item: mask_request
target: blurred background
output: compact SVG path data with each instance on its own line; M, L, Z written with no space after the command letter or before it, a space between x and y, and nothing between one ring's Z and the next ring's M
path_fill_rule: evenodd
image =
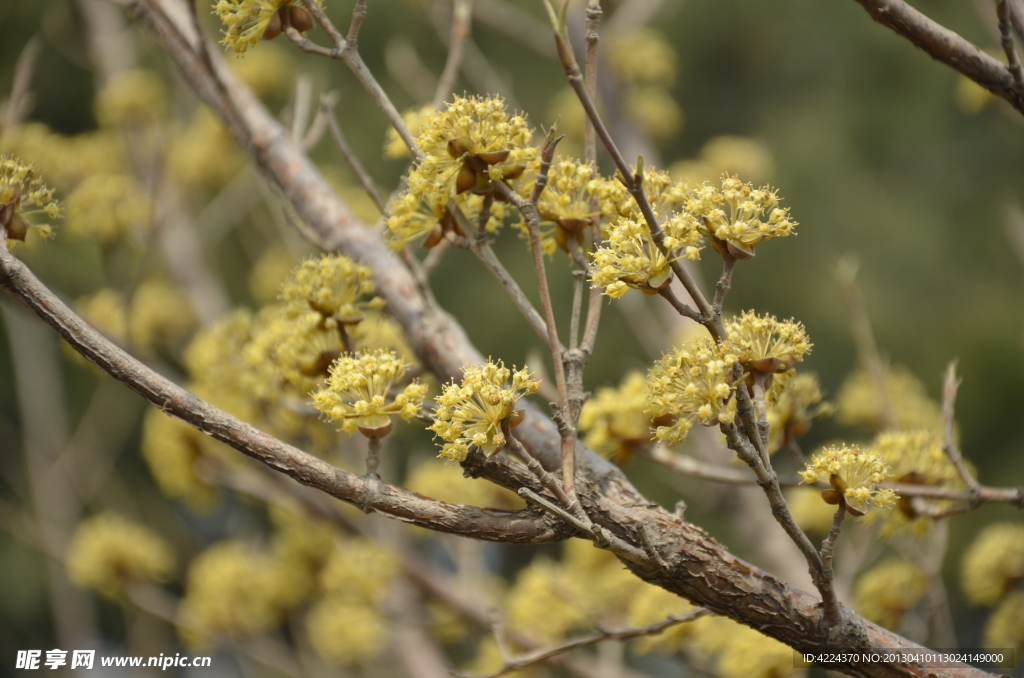
M816 373L826 401L841 405L836 416L819 418L799 443L805 453L837 440L868 443L878 428L869 416L843 412L842 392L861 365L852 327L868 317L882 361L894 376L895 401L935 412L947 363L958 358L962 383L955 411L961 447L984 485L1024 486L1021 421L1024 377L1024 118L873 21L856 2L621 0L603 3L601 104L626 155L698 183L736 172L742 180L774 186L798 223L797 236L765 243L736 272L727 311L754 310L804 322L815 348L801 368ZM214 666L193 675L417 675L402 656L401 619L429 645L448 663L483 673L501 665L492 639L434 593L415 588L399 563L395 580L350 584L361 564L409 552L431 563L467 595L485 591L516 620L543 617L552 590L574 605L568 573L579 567L616 590L615 566L563 547L484 546L428 537L329 503L318 516L260 472L198 438L179 480L153 477L161 440L188 436L157 422L140 399L78 358L8 296L0 302L0 669L12 672L18 649L95 648L102 654L212 653ZM66 207L51 242L31 236L15 250L40 278L102 331L181 384L199 382L186 349L233 309L272 305L287 271L313 251L298 235L280 201L180 78L172 61L149 34L95 0L0 3L0 151L35 163ZM915 562L925 583L916 599L883 605L879 620L932 647L980 647L993 610L1011 594L975 595L961 585L977 533L996 526L995 551L1024 544L1019 511L1004 505L990 505L887 542L874 539L878 525L849 527L845 602L854 607L858 576L892 558ZM344 66L301 53L280 38L226 60L284 122L309 140L311 156L342 197L370 224L378 217L315 114L321 93L336 92L339 125L385 196L396 188L409 159L386 155L386 122ZM559 122L565 154L581 155L582 114L564 79L539 1L475 0L470 38L455 92L501 94L536 127ZM359 49L400 111L415 110L431 101L448 50L451 1L377 0L361 30ZM618 458L643 493L670 508L685 498L688 517L738 554L800 585L805 577L782 534L756 529L769 509L760 493L672 475L647 458ZM482 353L543 371L545 350L473 255L452 248L431 277L441 304L460 319ZM673 322L657 299L635 293L605 306L601 332L586 378L588 388L615 387L693 329ZM384 475L431 496L478 504L513 505L516 499L481 488L438 460L428 434L408 427L389 438ZM604 673L754 675L680 633L673 643L586 655ZM307 552L302 599L239 608L264 582L214 604L227 582L250 582L246 563ZM921 0L917 8L998 57L994 3ZM631 592L533 639L553 643L602 614L619 625L658 621L631 608ZM363 443L336 438L325 427L295 435L337 463L359 470ZM125 542L147 545L145 558L129 552L119 573L68 575L64 564L115 551ZM527 248L511 228L494 243L500 257L533 295ZM571 292L568 259L557 252L549 267L557 303L567 309ZM317 605L350 585L369 592L340 611ZM709 249L696 269L709 289L721 267ZM337 638L380 623L381 632L339 651ZM80 522L112 513L132 522L102 522L82 545ZM330 0L325 8L340 26L347 25L352 1ZM581 55L583 4L570 5L571 28ZM704 435L682 451L704 459L716 441ZM210 39L221 29L201 3L200 14ZM326 526L328 514L350 525L346 537ZM537 670L586 676L585 668L561 666ZM850 311L852 270L863 302ZM353 541L384 550L355 558ZM184 609L192 612L191 630L175 630ZM290 423L265 422L286 436ZM1011 613L1024 617L1018 597Z

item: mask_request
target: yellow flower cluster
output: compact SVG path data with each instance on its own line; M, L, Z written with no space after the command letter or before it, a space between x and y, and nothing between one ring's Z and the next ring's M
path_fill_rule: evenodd
M1016 582L1024 579L1024 523L998 523L986 527L978 536L964 554L962 565L962 587L972 605L994 606Z
M407 110L402 115L406 127L414 137L419 136L424 124L434 116L437 112L433 106L429 104L421 107ZM394 128L389 126L386 133L383 152L386 158L402 158L411 156L410 150Z
M680 616L691 611L695 608L686 600L660 587L645 584L630 600L625 622L632 627L647 626L664 620L670 616ZM662 633L637 639L633 646L640 655L660 650L672 652L678 649L688 640L692 638L697 626L693 623L685 623L671 627Z
M39 213L45 213L49 218L54 219L60 216L60 206L53 198L53 190L46 185L34 168L13 157L0 156L0 229L6 232L6 238L10 240L24 241L30 225L34 226L44 237L49 237L51 233L49 226L30 224L24 217Z
M272 551L277 571L276 576L282 584L283 600L286 607L292 608L305 602L316 594L321 572L334 552L337 535L335 526L326 520L310 517L297 507L274 504L269 507L269 516L274 527L274 533L271 540Z
M876 565L859 576L854 588L855 608L865 618L895 631L905 613L913 609L927 592L927 579L919 567L907 561L898 559L890 559Z
M61 191L70 191L81 181L94 174L118 174L126 171L123 139L116 130L106 128L69 137L52 132L48 127L40 123L28 123L6 129L0 135L0 152L31 159L40 172Z
M719 345L708 338L692 341L664 356L651 370L648 380L648 401L650 413L656 417L671 417L673 423L657 427L655 434L657 438L671 444L681 443L695 421L706 426L731 421L735 418L736 404L732 397L731 368L738 360L729 347Z
M567 250L569 240L573 239L578 243L582 243L583 233L589 228L592 216L599 216L591 211L592 190L596 189L598 180L595 168L586 162L574 159L563 159L552 162L548 171L548 181L538 201L538 212L542 219L555 225L553 232L542 234L542 246L546 254L553 252L556 246Z
M391 205L391 216L387 222L389 242L392 248L399 249L415 239L427 236L423 243L424 247L432 247L438 244L446 233L451 232L463 236L467 235L449 211L446 204L433 203L420 194L412 192L405 192ZM459 194L454 197L454 202L466 217L469 223L478 226L481 219L485 200L483 196L468 192ZM483 228L487 233L494 233L501 226L508 211L507 205L500 203L493 203L490 207L488 218Z
M242 169L246 161L245 156L233 140L229 132L212 111L204 107L197 110L191 120L172 135L167 152L166 171L179 185L191 191L215 189L225 184Z
M768 399L766 418L769 425L769 450L774 453L792 440L804 436L809 430L813 419L830 416L835 409L830 402L823 402L823 393L817 378L814 374L797 373L791 370L775 377L775 387L780 390L773 389L772 397Z
M112 127L141 125L155 123L163 114L167 105L167 95L163 81L157 74L146 70L128 70L117 74L97 93L94 104L97 121L102 125Z
M703 145L697 158L677 161L669 169L670 174L677 179L703 183L716 180L724 174L744 176L757 182L764 181L772 171L772 157L769 151L762 143L750 138L726 135L711 138Z
M766 187L756 189L750 184L741 182L737 177L726 176L722 180L720 189L706 183L692 192L686 204L687 210L695 216L703 219L707 231L713 236L712 244L719 252L726 252L739 259L749 259L755 255L755 246L763 240L793 235L796 223L790 218L788 208L780 208L776 192Z
M880 430L884 424L883 407L888 406L891 412L893 429L914 429L941 430L943 424L940 404L930 399L924 386L907 368L896 365L886 371L884 388L886 397L884 403L876 379L865 370L856 370L847 377L839 391L836 400L838 421L845 425L861 425L874 430Z
M399 393L393 395L392 390L403 378L409 366L393 352L379 349L343 355L332 365L327 383L322 389L313 394L313 405L332 421L340 423L347 434L358 430L369 436L383 435L391 428L391 416L397 415L408 421L415 418L426 394L426 386L415 381L403 387Z
M670 214L683 208L687 201L688 189L685 183L674 181L667 172L653 168L645 168L643 179L643 189L649 203L660 221L666 219ZM612 221L621 218L628 218L640 221L644 219L636 202L623 183L616 178L608 179L602 178L595 181L591 190L598 194L602 216Z
M149 354L159 345L174 345L182 341L195 326L196 316L189 301L182 291L163 280L150 278L141 283L131 296L130 301L126 301L123 294L111 288L103 288L94 294L79 300L77 305L83 317L111 339L123 345L130 342L132 348Z
M651 438L651 417L647 412L647 379L643 373L633 372L626 376L617 388L600 388L584 405L581 411L578 424L580 432L584 434L584 444L606 457L614 457L618 463L625 463L632 455L634 446L648 443Z
M393 244L398 247L430 230L423 228L424 218L418 214L434 215L434 223L445 216L445 207L451 198L470 191L480 194L489 193L495 181L510 182L520 178L539 163L537 149L532 146L532 133L523 115L509 115L502 99L498 97L457 97L444 111L438 112L423 122L416 142L426 156L412 169L407 179L408 190L395 206L387 223Z
M291 313L296 315L313 310L325 318L344 324L353 324L363 321L365 308L381 308L384 300L372 296L375 289L370 269L342 255L325 254L318 259L307 259L292 272L281 288L281 298Z
M671 283L672 277L670 262L681 258L699 260L701 237L695 220L687 213L676 213L660 225L665 233L663 244L669 256L665 256L654 241L646 221L634 219L620 219L607 228L607 238L593 254L594 265L590 280L594 286L605 288L604 294L612 298L622 297L631 287L653 295Z
M462 382L445 384L441 395L435 398L438 406L435 412L435 420L430 429L445 441L439 455L458 461L464 461L471 445L479 446L488 456L497 453L507 442L501 428L502 423L513 417L516 403L524 396L536 393L540 383L533 380L527 369L509 371L500 360L496 363L489 361L483 365L465 367Z
M611 69L624 83L624 107L628 115L656 139L662 139L672 136L682 126L683 114L668 88L673 83L676 73L676 53L660 32L650 28L641 28L613 34L609 38L609 64Z
M219 463L234 463L240 457L225 446L180 420L174 419L157 409L150 409L145 416L141 446L142 455L160 491L170 498L185 500L192 508L202 511L211 508L219 497L219 489L203 479L200 469L204 464Z
M212 6L224 26L222 44L239 56L262 40L269 40L279 35L286 26L295 27L300 33L310 30L313 26L312 19L300 0L220 0ZM317 0L318 4L322 4L322 0Z
M581 578L574 575L559 564L544 559L532 563L520 571L513 586L505 599L505 618L510 628L515 629L537 643L546 645L560 641L573 630L581 627L589 621L585 602L589 592Z
M398 569L398 563L392 553L380 545L367 539L356 538L337 546L320 575L324 596L310 611L307 621L307 628L313 648L322 659L332 665L339 666L363 662L377 656L384 648L387 636L385 621L378 607L383 600Z
M870 506L888 508L897 497L892 489L878 489L876 485L891 478L891 471L879 456L869 451L862 451L859 447L833 446L822 450L813 455L805 470L800 473L806 483L812 483L820 480L829 484L833 488L822 493L827 503L837 505L841 501L837 494L841 494L847 510L853 516L863 516Z
M725 326L729 342L739 361L746 370L770 374L786 371L802 360L812 347L803 325L795 320L780 321L771 315L759 316L751 310L727 322Z
M984 637L984 643L987 648L995 649L1000 648L1014 648L1017 658L1024 649L1024 591L1013 591L1007 595L993 612L985 626Z
M942 437L937 433L923 429L882 431L872 443L871 450L890 466L897 482L929 485L959 490L965 488L960 475L944 451ZM888 537L908 529L919 534L928 530L932 524L932 520L919 514L910 501L902 499L898 505L899 510L886 515L882 533ZM951 502L916 497L915 501L929 504L937 510L943 510L952 506Z
M149 226L153 217L153 205L143 186L127 174L97 174L85 178L67 198L66 228L71 235L92 237L104 245L111 245L139 226Z
M94 589L106 597L115 599L120 597L126 584L141 581L163 582L171 575L173 568L173 555L168 544L148 528L128 520L114 513L104 513L88 519L79 524L69 545L66 559L69 579L76 585Z
M283 612L283 597L282 582L277 578L274 558L246 543L225 541L213 545L194 559L189 568L185 595L180 606L178 621L181 635L188 644L198 649L213 647L223 641L237 641L267 633L280 622Z

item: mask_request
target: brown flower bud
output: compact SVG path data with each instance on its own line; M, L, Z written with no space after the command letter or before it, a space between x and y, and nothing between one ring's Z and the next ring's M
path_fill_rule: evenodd
M261 40L269 41L277 37L282 32L283 28L282 12L286 9L282 7L279 10L275 11L261 37Z
M314 22L310 13L303 7L293 5L287 7L290 25L302 34L314 28Z

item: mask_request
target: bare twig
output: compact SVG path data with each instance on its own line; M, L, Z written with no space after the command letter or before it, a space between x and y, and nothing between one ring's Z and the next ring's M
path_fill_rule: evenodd
M862 366L874 382L880 405L880 428L891 428L895 423L895 417L887 385L887 369L878 349L861 289L857 279L859 264L852 255L846 255L840 261L836 273L847 309L849 321Z
M356 176L361 186L374 203L382 215L387 216L388 210L385 202L371 177L356 154L352 150L338 123L334 110L336 103L331 95L325 95L321 97L320 109L326 118L333 138L344 159Z
M487 240L472 238L470 242L470 249L505 289L510 298L540 338L550 344L548 330L545 321L515 280L497 257Z
M957 392L961 382L957 375L957 360L953 359L948 365L943 384L943 404L942 408L943 422L943 450L956 469L959 476L971 493L976 497L980 497L982 488L979 482L967 469L960 450L955 438L955 407Z
M845 502L840 496L840 503L834 516L832 525L828 534L822 545L821 551L822 571L822 583L819 588L825 587L831 594L826 596L823 590L823 600L826 617L833 626L841 623L841 609L833 588L834 571L832 565L835 546L841 530L841 525L847 512Z
M707 614L703 608L698 608L681 615L671 615L661 621L642 627L615 629L600 629L597 633L567 641L556 646L541 649L513 658L506 657L502 667L498 671L484 675L474 675L453 671L453 675L463 678L497 678L511 672L523 669L535 664L580 648L608 641L625 641L640 637L657 635L674 626L695 620Z
M2 126L6 131L19 124L24 116L29 112L31 101L31 85L37 59L42 47L42 40L36 35L30 39L21 51L14 66L14 74L10 96L0 108L2 115Z
M1012 32L1012 28L1009 15L1012 10L1008 8L1006 0L999 0L996 7L1001 44L1007 58L1008 68L1012 75L1018 93L1024 93L1024 71L1017 53Z
M996 95L1006 100L1017 110L1024 113L1024 100L1011 72L1003 63L990 56L955 32L935 22L902 0L857 0L872 17L876 21L896 32L937 60L944 63Z
M447 59L437 85L432 104L435 109L440 109L446 98L452 94L455 86L462 61L467 37L470 31L473 4L473 0L453 0L453 6Z
M15 296L89 360L169 414L305 485L309 485L357 506L370 508L395 519L449 532L467 534L479 539L499 541L547 541L558 538L558 531L531 515L453 505L426 499L413 493L346 472L263 433L192 395L137 361L94 330L44 287L27 268L4 247L0 245L0 286Z
M757 484L757 480L739 468L735 468L713 465L684 454L670 452L663 444L642 448L638 454L681 474L718 483L737 485L752 485ZM794 479L787 481L779 481L780 486L787 487L801 485L800 481Z

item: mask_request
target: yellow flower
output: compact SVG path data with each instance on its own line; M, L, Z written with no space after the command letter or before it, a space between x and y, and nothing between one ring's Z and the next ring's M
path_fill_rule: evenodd
M664 220L673 212L680 210L686 203L689 192L685 183L674 181L667 172L653 168L645 168L644 173L643 189L648 201L659 220ZM626 218L643 222L643 216L633 197L618 178L598 178L590 189L599 196L602 215L613 221L618 218Z
M904 614L915 607L927 591L927 580L920 568L909 562L897 559L890 559L873 567L858 577L854 590L856 600L855 609L868 620L879 624L887 628L895 630Z
M435 203L419 193L409 191L401 195L391 206L391 215L387 221L387 234L390 246L394 249L400 249L410 242L425 236L424 247L432 247L440 242L444 234L451 232L461 236L467 236L447 209L447 203ZM471 225L478 227L484 202L483 196L467 192L454 196L454 202L461 210ZM485 232L494 233L501 226L508 211L508 206L502 203L493 203L490 207L488 219L484 226Z
M273 557L242 542L223 541L213 545L194 559L189 568L185 595L179 610L180 633L189 645L199 648L208 648L216 645L222 640L239 640L263 634L274 628L282 618L281 591Z
M312 310L324 317L345 324L359 323L364 317L364 308L381 308L384 300L372 296L375 289L370 269L342 255L325 254L318 259L308 259L294 269L281 288L281 298L291 313L300 314Z
M399 568L399 564L393 553L383 546L369 539L363 538L351 538L336 546L321 572L320 578L322 589L332 596L366 604L376 604L383 601Z
M407 110L402 114L403 121L413 137L419 136L425 123L437 114L437 110L429 104L420 107ZM389 126L386 132L384 146L384 157L393 159L411 157L411 152L394 127Z
M753 370L765 373L783 372L792 367L810 352L812 346L802 324L793 320L779 321L773 315L759 316L751 310L727 322L725 326L729 341L737 355L739 361L748 371Z
M150 226L153 216L153 205L143 186L126 174L97 174L85 178L68 197L66 223L68 232L77 236L92 236L104 245L110 245L140 226Z
M213 6L224 27L221 43L237 55L241 55L262 39L273 39L282 31L285 19L300 32L304 32L312 28L312 19L300 0L219 0ZM282 18L281 11L287 12L287 16ZM318 4L322 4L322 0L317 0Z
M796 373L792 370L775 376L773 389L769 392L768 405L766 416L769 427L769 449L773 453L792 440L806 434L809 430L813 419L830 416L834 410L831 403L823 402L822 390L816 376L812 374Z
M213 507L219 497L219 489L202 478L199 469L201 463L212 457L218 461L233 460L237 455L218 442L183 422L168 416L158 409L151 409L145 416L141 448L143 457L160 491L170 498L183 499L194 509L207 510Z
M725 135L711 138L702 146L698 158L678 161L670 167L669 172L673 178L698 182L713 181L725 174L752 177L756 182L765 179L772 172L772 156L764 145L753 139L742 137Z
M346 433L353 433L357 428L371 431L390 428L392 415L397 415L408 421L415 417L426 393L426 386L414 381L406 386L397 394L392 394L392 388L403 379L409 366L392 351L376 350L343 355L332 365L327 383L322 389L313 394L313 405L333 422L340 422Z
M647 379L642 372L630 372L617 388L600 388L584 405L579 416L579 431L584 434L584 444L604 456L614 456L617 463L625 463L632 455L634 446L648 443L651 438L651 417L647 412L647 401L646 397Z
M763 240L792 235L797 224L789 216L788 208L780 208L777 194L766 186L755 190L751 184L742 183L737 178L726 175L722 180L720 189L706 183L693 191L686 203L686 209L695 216L703 219L707 230L716 239L711 242L722 253L727 252L738 259L748 259L754 256L754 247Z
M592 216L600 216L592 212L591 207L592 188L596 188L595 178L597 173L594 167L587 163L576 159L563 159L552 162L548 171L549 179L538 201L538 212L542 219L555 225L553 231L542 231L542 240L545 253L553 252L556 245L567 250L570 237L582 244L584 231L589 229ZM521 225L525 230L525 222Z
M486 192L493 181L508 181L518 178L538 158L537 149L532 146L532 133L523 115L509 115L501 97L455 96L453 102L423 123L416 142L426 156L414 168L408 178L409 192L422 197L431 205L445 205L451 196L471 190Z
M310 609L306 622L310 642L317 655L331 666L343 666L365 662L379 655L385 648L387 641L387 630L383 616L375 607L332 595L320 601Z
M97 121L104 126L138 125L156 122L164 112L167 102L167 94L162 80L154 72L143 70L128 70L117 74L97 93L94 105Z
M916 377L905 367L897 365L886 371L884 381L886 399L883 404L877 380L865 370L856 370L847 377L837 395L837 419L843 425L861 425L879 431L883 424L883 406L888 405L893 419L892 426L897 429L914 429L941 430L943 424L940 405L929 398L926 389Z
M620 219L607 229L607 238L593 254L594 265L590 280L595 287L605 287L604 294L614 298L620 297L631 287L652 295L670 284L673 276L669 262L683 258L694 261L700 259L700 237L695 219L684 213L675 213L661 225L665 235L663 243L670 256L665 256L655 243L646 222L641 219Z
M793 651L790 647L751 628L731 622L727 625L730 629L723 633L724 646L716 662L716 670L711 673L722 678L782 678L798 671L793 662Z
M671 615L678 616L688 613L695 608L688 601L660 587L648 584L644 584L639 592L631 598L626 617L626 625L633 627L647 626L664 620ZM645 654L653 651L660 650L670 653L676 652L684 642L692 637L696 626L691 623L683 623L671 627L662 633L637 639L633 645L639 654Z
M435 398L438 406L435 412L435 421L429 428L445 441L439 455L458 461L464 460L471 445L479 446L488 456L497 453L507 442L501 428L502 422L513 418L516 403L521 397L535 393L540 384L532 379L528 370L508 370L500 360L496 363L489 361L482 365L464 368L462 384L451 383L443 385L443 393Z
M992 614L986 624L984 634L984 644L986 648L994 649L1013 648L1018 658L1024 647L1024 591L1012 591L1002 600ZM1008 668L1006 664L1002 665Z
M695 421L707 427L734 420L736 407L731 380L731 367L738 360L728 347L720 346L708 338L689 341L684 346L665 355L651 370L648 382L648 397L649 411L656 417L666 417L672 420L671 424L658 426L655 432L657 438L671 444L681 443Z
M169 577L173 569L173 555L168 544L148 528L137 524L113 513L105 513L86 520L79 524L68 548L67 559L68 574L71 581L78 586L92 588L110 598L119 598L125 584L140 581L162 582Z
M1024 577L1024 523L996 523L985 528L974 541L965 553L962 563L962 586L971 604L990 606L996 604L1015 583Z
M855 516L863 516L869 506L888 508L897 497L892 489L877 489L876 485L891 478L891 471L881 458L870 451L862 451L858 446L848 446L826 448L813 455L805 470L800 473L806 483L812 483L819 480L831 485L832 489L822 494L826 502L835 505L840 502L834 493L841 493L849 513Z
M539 643L548 644L560 641L570 632L589 621L586 606L588 592L578 577L553 562L542 560L530 564L519 573L505 600L505 619L510 628Z
M624 107L629 117L635 121L656 140L664 140L672 138L682 129L685 119L684 111L672 95L670 91L661 86L629 87L625 96Z
M204 107L197 110L189 122L171 136L167 152L167 172L180 185L190 190L213 189L225 184L237 174L245 165L245 157L225 127L212 111Z
M615 33L609 37L608 54L608 66L623 80L632 83L670 85L675 81L677 56L674 49L661 32L651 28L642 27L624 32Z
M60 216L61 209L59 204L53 200L53 189L49 188L31 165L26 165L16 158L4 156L0 156L0 228L5 230L7 239L11 240L24 241L30 225L34 226L44 237L49 237L52 233L48 225L30 223L24 218L34 214L44 213L52 220Z

